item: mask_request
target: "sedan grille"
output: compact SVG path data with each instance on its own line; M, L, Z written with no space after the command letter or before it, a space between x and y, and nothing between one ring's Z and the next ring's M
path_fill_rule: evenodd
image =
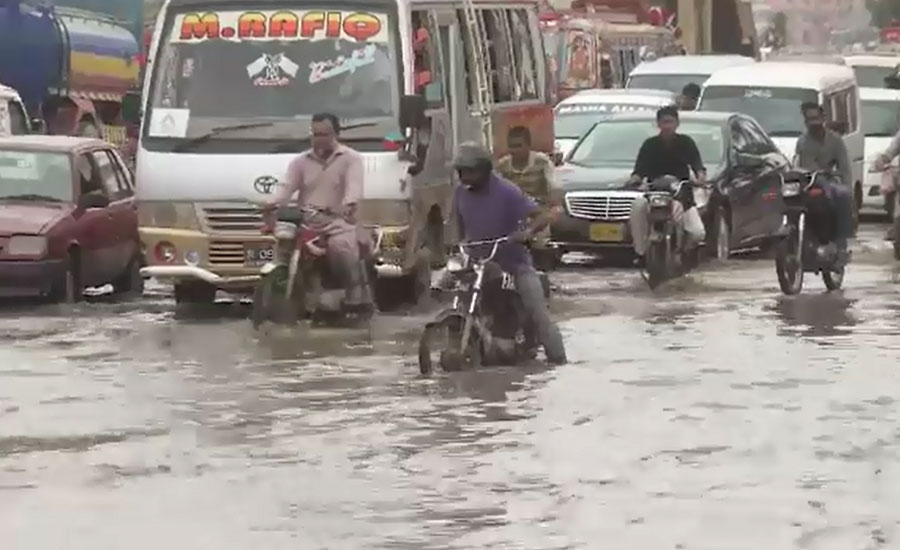
M262 228L262 215L259 208L250 204L233 203L235 204L207 205L202 207L204 222L211 232L224 233L240 232L245 233L259 233Z
M565 198L567 210L572 217L594 220L615 221L627 220L630 215L632 203L639 193L619 192L573 192L567 194Z

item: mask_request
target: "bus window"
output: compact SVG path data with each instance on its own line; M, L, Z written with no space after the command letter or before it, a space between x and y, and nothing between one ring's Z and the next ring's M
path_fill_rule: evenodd
M507 10L512 40L516 71L515 77L517 85L517 95L516 99L521 100L538 98L537 73L536 69L532 35L530 29L528 14L524 9Z
M414 68L416 93L425 95L428 108L439 109L444 107L443 73L437 43L433 37L437 36L434 32L427 12L419 11L413 11L412 16L414 35L413 47L414 51Z
M510 38L507 32L503 10L483 10L479 13L484 22L484 29L487 42L487 50L491 68L490 77L494 93L494 100L499 103L513 101L515 97Z

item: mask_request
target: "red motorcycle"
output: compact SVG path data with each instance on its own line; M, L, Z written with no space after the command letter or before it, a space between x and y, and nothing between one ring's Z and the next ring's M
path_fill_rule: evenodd
M337 284L342 278L332 272L326 260L326 245L327 237L321 228L339 217L335 214L326 210L311 207L286 207L265 211L263 232L274 236L276 244L272 260L262 267L260 280L255 290L253 299L252 322L257 329L267 321L287 325L294 324L302 317L310 316L314 321L335 323L339 321L369 319L371 311L346 311L341 302L345 290ZM364 291L371 297L371 285L373 266L371 250L361 245L361 260L359 266Z

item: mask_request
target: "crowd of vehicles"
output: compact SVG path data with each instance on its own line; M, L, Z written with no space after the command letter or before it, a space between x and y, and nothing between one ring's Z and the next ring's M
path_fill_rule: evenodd
M830 127L842 135L852 161L855 204L895 212L896 194L883 194L885 171L873 169L873 160L897 131L900 91L889 89L900 59L887 56L847 56L838 62L758 61L744 55L672 55L672 30L640 22L606 22L591 13L546 17L535 0L370 0L322 10L275 3L260 11L239 0L170 0L163 5L153 28L144 80L136 168L109 144L124 118L124 101L140 68L138 43L123 21L67 7L41 9L11 1L0 2L0 30L12 28L12 5L22 13L21 29L1 40L38 40L52 70L26 71L23 59L0 61L0 98L0 136L0 172L0 287L5 291L77 301L85 287L109 283L118 291L140 290L143 276L172 283L178 304L211 303L219 290L254 299L254 324L334 314L319 233L309 230L307 218L322 214L293 207L268 223L261 207L283 183L288 164L310 146L311 115L329 111L341 118L341 140L362 154L364 189L359 218L374 242L359 266L380 309L419 299L430 289L433 270L445 266L456 281L454 307L437 324L457 326L463 356L428 363L487 363L529 356L534 345L518 310L508 275L494 272L489 258L470 254L464 242L457 255L451 201L455 186L451 160L460 143L474 141L503 156L510 127L528 127L534 150L555 155L562 212L549 231L557 264L565 253L630 254L633 243L628 222L634 198L644 196L651 204L653 250L646 266L652 287L682 270L681 239L667 211L672 182L639 189L625 187L642 142L656 132L656 109L675 104L686 83L703 87L696 112L682 112L680 132L694 138L708 172L705 185L693 189L706 231L705 256L725 260L737 249L776 246L779 280L785 293L800 292L803 271L821 272L829 288L840 288L844 276L819 249L833 239L818 182L827 174L799 174L791 164L797 140L804 131L799 105L807 100L823 104ZM19 136L41 130L43 120L51 133L76 133L85 139Z

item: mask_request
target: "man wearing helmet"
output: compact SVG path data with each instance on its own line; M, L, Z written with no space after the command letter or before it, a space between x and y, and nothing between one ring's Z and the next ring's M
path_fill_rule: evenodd
M453 201L453 209L461 241L476 241L511 236L511 241L501 245L495 259L503 270L515 276L517 290L522 300L526 313L533 323L548 361L555 364L564 364L567 360L561 333L550 317L540 277L533 267L530 253L524 245L550 223L550 214L544 211L517 186L494 173L492 156L489 151L475 143L461 144L454 163L461 185L457 187Z

